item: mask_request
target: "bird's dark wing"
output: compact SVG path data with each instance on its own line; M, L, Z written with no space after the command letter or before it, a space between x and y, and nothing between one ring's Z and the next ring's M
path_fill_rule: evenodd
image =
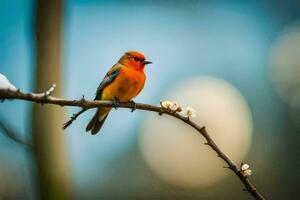
M105 76L101 83L99 85L96 92L96 96L95 96L94 100L100 100L102 95L103 89L107 86L116 78L120 71L121 67L120 65L116 65L112 67Z

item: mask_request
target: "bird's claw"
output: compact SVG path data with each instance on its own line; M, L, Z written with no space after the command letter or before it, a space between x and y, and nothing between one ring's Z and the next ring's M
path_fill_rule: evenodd
M114 98L112 99L113 103L113 107L117 110L119 106L119 103L118 99Z
M132 106L131 112L134 112L136 109L136 103L132 100L129 102L133 105Z

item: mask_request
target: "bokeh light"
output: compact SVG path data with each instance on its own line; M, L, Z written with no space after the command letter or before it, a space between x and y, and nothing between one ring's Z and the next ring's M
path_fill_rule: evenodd
M139 141L141 153L151 170L163 180L172 185L183 188L203 188L211 186L219 182L229 174L229 171L223 168L225 165L208 146L203 144L204 140L199 134L190 127L176 119L166 116L154 116L151 114L146 117L142 130ZM252 128L252 119L250 110L246 102L237 89L228 83L222 80L210 77L199 77L189 79L173 87L164 97L168 100L177 100L179 104L185 107L190 105L197 110L197 116L194 121L201 125L205 125L212 137L224 152L237 163L242 162L249 149L251 144Z
M270 77L274 87L276 91L289 106L294 107L300 108L300 46L300 23L296 23L287 27L282 33L275 41L271 49L270 58Z

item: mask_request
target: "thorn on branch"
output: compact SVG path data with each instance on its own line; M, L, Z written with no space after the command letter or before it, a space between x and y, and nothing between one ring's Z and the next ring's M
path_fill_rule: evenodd
M18 94L21 92L19 87L16 91L17 95Z
M83 93L81 100L79 101L84 102L86 101L85 98L84 94Z
M158 113L159 116L162 116L163 114L162 110L161 109Z
M115 108L116 111L118 108L120 103L119 103L118 99L117 99L113 97L113 101L112 99L113 103L113 107Z
M136 109L136 103L132 100L129 102L133 105L132 106L131 112L134 112Z
M81 107L85 108L85 106L86 100L84 95L82 95L82 99L81 97L80 102L84 105Z

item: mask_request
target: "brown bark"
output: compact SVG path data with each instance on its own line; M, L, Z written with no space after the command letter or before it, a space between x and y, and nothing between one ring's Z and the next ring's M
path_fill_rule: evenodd
M37 168L38 190L41 199L67 199L69 196L69 173L67 165L65 149L65 137L60 127L61 121L64 120L64 110L54 106L48 106L42 107L37 104L33 106L32 119L32 132L34 152L36 158ZM44 91L54 80L58 85L55 91L55 95L62 96L62 72L61 68L62 46L62 0L38 0L36 9L36 65L35 88L36 91Z

